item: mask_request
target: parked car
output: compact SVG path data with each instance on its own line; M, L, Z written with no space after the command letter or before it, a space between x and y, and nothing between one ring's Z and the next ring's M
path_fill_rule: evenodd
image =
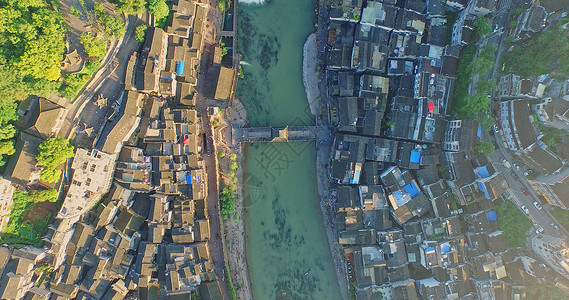
M525 206L522 205L521 207L522 211L529 215L530 213L529 209Z
M494 124L493 127L492 126L494 132L497 133L499 132L498 125L496 124Z
M559 230L558 226L553 222L550 224L555 230Z
M545 230L541 227L537 227L536 232L536 234L539 234Z
M536 209L541 210L542 208L542 206L536 201L532 203L534 204L532 205L534 205Z
M526 176L527 176L533 172L531 169L529 170L528 170L523 173L525 177Z

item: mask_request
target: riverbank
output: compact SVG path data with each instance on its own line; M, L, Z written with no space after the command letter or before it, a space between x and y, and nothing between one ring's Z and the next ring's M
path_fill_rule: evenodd
M235 197L235 211L232 217L222 221L223 225L224 243L224 251L230 275L226 280L231 280L235 291L236 299L247 300L252 299L245 248L244 209L244 184L243 175L246 168L246 149L239 144L236 145L232 144L231 135L231 126L245 126L247 123L247 113L240 100L234 98L229 107L224 110L216 120L218 121L218 127L215 131L215 142L216 154L221 151L224 153L223 158L219 158L220 176L227 185L231 179L227 174L232 171L230 167L231 159L231 155L235 153L238 167L233 178L237 178Z
M310 34L305 43L303 49L303 83L305 88L309 106L312 115L316 116L318 111L320 95L318 88L318 72L317 68L318 64L318 52L316 42L316 33Z
M320 80L325 78L319 78L319 73L317 69L318 61L318 52L317 37L314 32L307 39L304 45L303 58L303 81L305 88L309 106L312 114L316 117L316 121L318 128L317 132L316 151L316 160L314 172L318 191L319 202L330 250L334 261L334 265L338 282L343 299L348 299L348 287L344 270L344 261L342 257L334 223L335 217L329 203L330 199L330 182L328 174L329 167L328 163L330 159L330 152L333 142L333 138L327 118L327 106L321 95L319 88Z

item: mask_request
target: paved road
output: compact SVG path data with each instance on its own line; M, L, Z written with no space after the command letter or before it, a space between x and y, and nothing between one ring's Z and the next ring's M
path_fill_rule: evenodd
M68 108L70 112L67 116L68 121L70 125L66 132L66 136L70 137L81 122L89 121L89 118L94 119L101 119L104 113L97 113L92 109L88 109L84 114L83 110L89 103L92 98L96 95L98 91L105 91L106 94L109 95L107 82L105 80L110 78L113 82L121 84L124 90L124 77L126 70L126 64L130 55L135 48L138 47L138 43L134 40L134 31L138 20L136 16L129 16L127 25L124 37L121 43L116 46L104 61L101 68L102 72L98 72L89 82L85 87L72 102ZM116 97L122 90L115 90L111 98L116 99ZM117 73L117 67L124 65L125 71ZM109 107L111 102L109 98ZM97 129L95 127L95 134Z
M220 282L221 291L225 299L231 299L224 278L225 270L225 262L224 258L221 228L221 222L219 214L219 206L218 204L219 192L217 188L217 174L215 156L212 140L212 129L207 115L202 115L204 116L203 120L205 129L207 145L206 146L207 152L202 156L207 174L208 195L207 198L207 208L210 226L211 237L209 243L210 256L214 266L215 272Z
M519 170L514 167L508 168L500 161L505 158L512 167L513 164L512 158L503 141L502 132L496 133L491 136L485 131L482 137L493 139L498 147L497 150L488 157L493 164L504 176L510 188L508 192L509 196L518 207L525 206L530 212L529 217L535 225L543 228L545 233L555 236L569 235L558 223L559 230L555 230L550 224L553 222L557 223L548 211L552 207L549 204L543 203L531 185L523 174L524 170ZM493 19L493 24L499 29L488 36L481 42L485 45L494 43L498 45L494 67L488 79L496 80L501 70L500 58L505 46L505 39L508 34L509 17L512 11L517 5L519 1L515 0L502 1L498 12ZM539 210L532 204L537 201L543 206L543 210ZM493 106L499 99L493 99L492 104ZM535 235L535 229L531 232ZM527 195L523 193L526 191Z
M139 50L140 44L134 39L134 29L141 21L135 16L129 16L129 26L125 34L122 45L113 60L116 67L108 70L105 75L98 78L98 85L95 89L89 90L82 101L87 101L76 119L90 127L94 128L94 136L98 129L103 126L111 111L111 105L121 97L124 93L125 86L126 68L130 58L133 52ZM107 98L107 106L99 108L94 101L99 95L104 98ZM78 138L79 144L81 142Z
M501 161L502 157L510 162L510 166L514 164L502 140L501 132L494 135L498 149L488 157L492 162L498 171L502 172L510 188L509 193L511 198L518 207L524 206L528 208L530 212L529 217L534 223L543 228L545 232L553 236L568 236L568 232L566 231L558 224L559 230L555 230L550 224L555 221L548 211L551 207L549 204L543 203L531 185L520 170L512 166L508 169ZM543 206L542 210L537 210L533 204L536 201ZM528 195L524 195L524 190L527 191Z

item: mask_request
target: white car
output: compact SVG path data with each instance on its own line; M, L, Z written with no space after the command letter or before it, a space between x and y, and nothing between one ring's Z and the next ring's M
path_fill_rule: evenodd
M529 209L526 207L522 205L521 207L522 211L529 215L530 213Z
M533 205L537 208L535 209L541 210L542 208L542 207L536 200L534 203L533 201Z
M536 232L536 234L539 234L545 230L541 227L537 227Z

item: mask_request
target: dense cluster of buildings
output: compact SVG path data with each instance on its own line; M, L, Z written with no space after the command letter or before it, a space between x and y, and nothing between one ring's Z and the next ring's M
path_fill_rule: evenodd
M34 98L22 103L18 112L21 117L16 125L21 131L14 154L6 167L5 178L0 180L0 226L6 225L10 214L15 187L25 190L55 188L63 202L43 239L46 245L42 248L28 247L16 250L9 247L0 247L0 299L136 299L178 295L184 297L199 295L204 299L222 299L219 283L209 253L210 230L207 209L207 177L202 159L204 135L202 121L196 110L198 72L206 31L207 6L203 1L179 0L172 3L172 15L165 30L150 26L141 51L132 55L128 63L124 95L114 106L114 112L100 129L90 148L78 148L70 166L59 166L64 175L56 185L41 181L35 159L38 145L44 140L58 135L67 113L66 109L44 98ZM218 91L224 97L231 92ZM231 90L231 83L222 88Z
M340 244L347 260L348 281L356 285L356 299L525 299L525 285L543 280L548 270L534 258L506 246L505 234L497 226L499 217L493 205L507 196L508 186L504 177L484 155L478 155L474 149L482 135L482 128L476 121L450 118L451 93L456 76L459 54L462 47L472 40L474 31L473 20L496 10L499 1L474 0L468 1L409 0L404 2L387 0L361 1L332 1L327 47L328 62L326 72L331 122L337 131L331 152L330 175L332 183L331 205L337 213L336 222ZM552 160L536 164L548 172L554 172L563 165L539 143L538 131L530 132L532 122L529 102L517 99L502 102L503 126L511 125L512 150L527 153L536 152L537 160ZM447 24L447 10L457 16L454 24ZM558 240L558 249L565 249Z

